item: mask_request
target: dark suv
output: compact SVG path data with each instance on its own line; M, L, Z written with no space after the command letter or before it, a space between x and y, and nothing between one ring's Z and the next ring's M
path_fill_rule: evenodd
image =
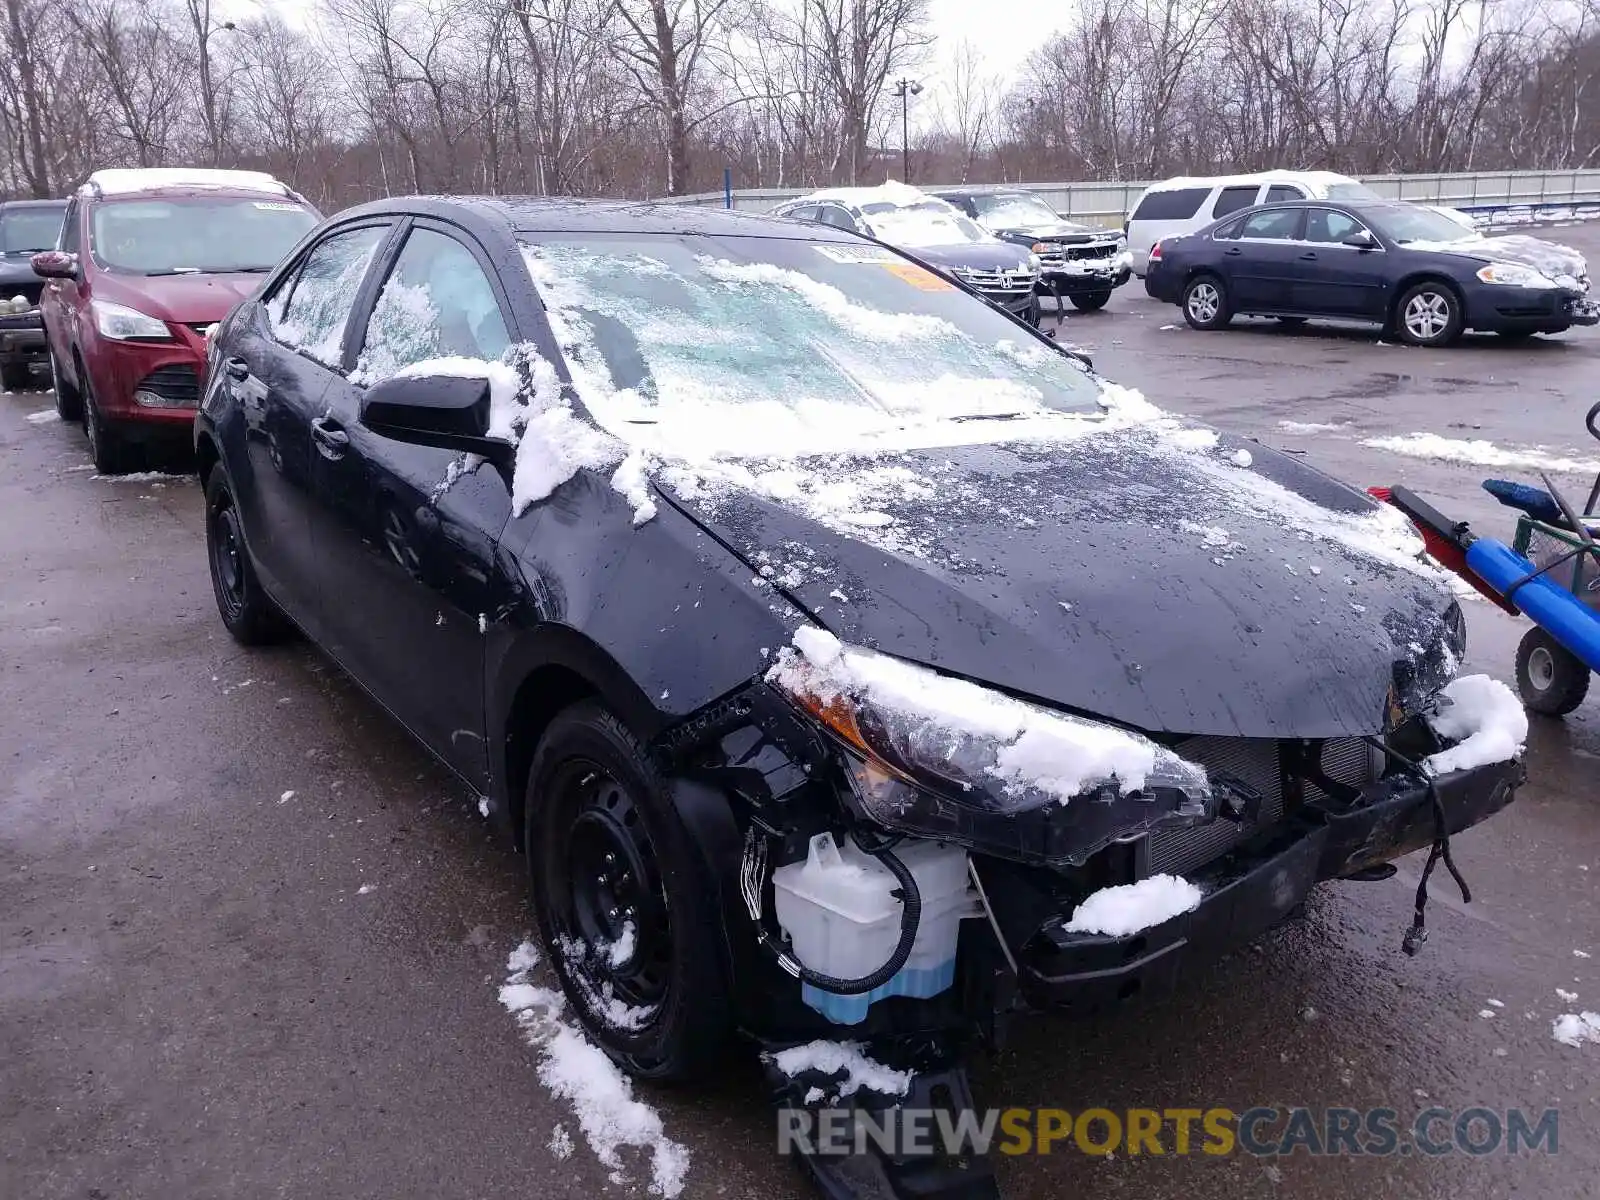
M130 444L156 442L187 444L203 381L206 335L319 219L315 210L281 182L259 172L174 169L96 171L69 202L58 248L33 256L34 271L48 279L41 302L57 410L64 420L82 419L97 470L107 474L128 469Z
M45 363L45 338L38 308L43 282L32 269L31 255L56 245L67 203L64 199L0 202L0 387L10 392L30 386L33 366Z

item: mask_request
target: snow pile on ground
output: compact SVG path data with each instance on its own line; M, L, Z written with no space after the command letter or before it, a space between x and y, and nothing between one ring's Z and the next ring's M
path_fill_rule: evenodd
M774 1053L768 1057L780 1071L792 1078L813 1071L829 1077L841 1075L831 1099L836 1102L863 1089L887 1096L901 1096L908 1093L913 1076L912 1072L893 1069L878 1063L866 1055L860 1043L817 1040Z
M30 423L39 424L51 422L60 419L55 409L46 409L27 414L25 419Z
M150 484L160 486L172 484L189 484L195 482L195 476L166 473L158 471L143 471L112 475L94 474L90 476L91 481L115 483Z
M633 1096L631 1082L613 1062L564 1018L565 1000L561 992L529 983L529 974L538 964L538 951L526 941L514 950L507 960L507 977L499 992L502 1004L515 1016L526 1041L540 1052L539 1078L555 1095L571 1104L584 1138L601 1163L613 1171L613 1181L625 1183L620 1149L633 1146L649 1152L652 1166L651 1193L670 1199L682 1194L690 1160L688 1149L666 1137L658 1112ZM561 1157L563 1146L570 1152L570 1139L559 1125L551 1140L552 1151Z
M1077 906L1065 928L1069 932L1125 937L1155 926L1198 907L1203 897L1201 889L1183 878L1168 874L1158 874L1133 883L1104 888L1093 893Z
M1348 426L1336 423L1308 422L1299 422L1291 420L1283 420L1278 422L1278 427L1286 433L1297 434L1307 434L1325 432L1335 432L1343 430Z
M1600 1043L1600 1013L1586 1011L1581 1013L1561 1015L1552 1022L1552 1038L1562 1044L1576 1048L1586 1043Z
M1035 790L1064 803L1093 786L1114 782L1125 791L1141 790L1153 773L1198 790L1207 787L1206 771L1138 734L1029 705L996 692L893 658L845 646L826 630L805 625L794 633L794 648L783 648L766 678L793 694L815 697L826 705L844 696L870 703L904 721L909 742L947 747L952 758L978 766L1015 795Z
M1413 457L1446 461L1478 466L1541 469L1556 472L1592 474L1600 472L1600 460L1564 457L1538 448L1502 449L1486 439L1454 439L1427 432L1414 432L1408 435L1363 439L1361 445Z
M1440 692L1443 703L1429 721L1440 737L1459 743L1424 760L1424 767L1435 775L1511 760L1521 753L1529 731L1528 716L1516 695L1503 683L1484 675L1459 676Z

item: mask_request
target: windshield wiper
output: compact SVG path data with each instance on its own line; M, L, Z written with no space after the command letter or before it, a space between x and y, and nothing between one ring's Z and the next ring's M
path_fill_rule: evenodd
M151 270L143 272L145 276L150 277L167 276L183 274L200 274L202 269L195 267L182 266L165 269Z

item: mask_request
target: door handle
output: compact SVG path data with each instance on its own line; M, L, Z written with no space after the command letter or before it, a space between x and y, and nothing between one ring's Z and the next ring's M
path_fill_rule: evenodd
M1228 256L1238 256L1242 254L1242 250L1237 247L1230 247L1224 253Z
M311 422L311 431L313 440L324 457L334 461L341 458L348 447L350 439L348 433L338 427L337 423L326 417L318 417Z
M250 376L249 364L243 359L234 355L225 361L224 368L228 378L242 382Z
M1309 260L1313 261L1317 259L1317 253L1309 251L1304 253L1299 256L1301 260Z

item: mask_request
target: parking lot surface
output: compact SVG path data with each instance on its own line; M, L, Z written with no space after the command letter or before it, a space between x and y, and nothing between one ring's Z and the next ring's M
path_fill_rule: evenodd
M625 1154L616 1176L585 1147L572 1112L539 1082L536 1056L496 997L508 954L529 928L520 858L490 837L473 801L325 658L303 643L251 653L229 640L215 614L203 553L201 497L192 479L92 477L79 430L55 421L42 391L0 396L0 989L0 1197L20 1199L643 1196L650 1172ZM1475 898L1465 906L1439 873L1423 953L1401 955L1420 859L1388 882L1326 885L1303 918L1187 981L1177 995L1089 1020L1021 1020L1004 1052L973 1063L980 1104L1070 1108L1312 1106L1560 1109L1559 1153L1372 1157L1087 1157L1071 1148L997 1162L1010 1197L1600 1196L1600 1045L1570 1048L1551 1039L1554 1017L1600 1004L1600 699L1563 722L1536 721L1528 748L1530 781L1513 808L1453 841ZM1421 433L1592 464L1600 455L1580 419L1600 393L1600 330L1512 345L1478 336L1439 352L1388 345L1374 331L1245 321L1226 333L1196 333L1133 282L1101 313L1066 318L1060 337L1091 350L1100 369L1160 404L1294 452L1358 485L1405 483L1486 532L1508 535L1513 519L1477 489L1486 476L1536 479L1527 469L1448 461L1435 443L1366 443ZM639 1088L692 1157L685 1196L807 1197L800 1175L775 1155L776 1132L754 1067L734 1066L714 1085L689 1092ZM1509 679L1519 622L1469 599L1469 668ZM1548 231L1600 259L1600 230ZM550 1148L557 1124L578 1143L568 1158ZM1579 493L1594 467L1555 476Z

